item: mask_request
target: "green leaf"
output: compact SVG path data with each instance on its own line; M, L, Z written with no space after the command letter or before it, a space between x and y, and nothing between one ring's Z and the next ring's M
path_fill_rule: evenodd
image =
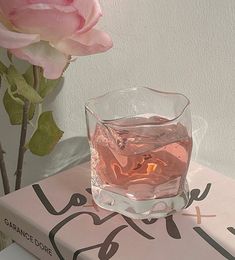
M43 98L47 96L51 93L53 92L60 82L62 78L63 77L53 80L47 79L43 77L43 73L40 69L39 78L40 83L39 90L39 95ZM33 66L30 66L27 70L23 75L27 83L32 86L34 82L33 73Z
M45 97L54 91L55 89L59 84L62 78L63 77L54 80L46 79L43 77L41 81L39 92L40 96L43 98Z
M28 84L23 76L24 75L19 74L15 68L11 65L8 70L7 74L7 78L9 83L11 86L14 85L17 87L17 92L20 96L21 95L33 103L39 103L43 101L43 100L37 92Z
M17 103L23 106L24 104L24 99L23 97L18 95L17 93L17 89L15 85L14 86L14 82L12 86L10 85L7 86L7 91L10 97ZM8 81L6 73L4 76L3 74L3 78L7 81Z
M7 72L7 68L0 60L0 75L2 75L6 73Z
M37 155L42 156L46 155L50 153L63 135L63 131L60 130L56 124L53 118L52 112L50 111L46 111L48 112L43 112L40 116L38 122L38 127L37 129L31 138L27 146L29 146L28 147L32 153Z
M11 86L9 86L7 90L8 92L8 93L13 100L17 103L23 106L24 105L24 101L23 100L21 96L21 99L19 95L17 95L16 91L12 91ZM13 88L15 87L14 85ZM17 96L14 96L15 95Z
M13 99L12 98L9 94L8 90L6 90L6 91L3 98L3 103L6 111L9 117L10 121L12 125L19 125L22 123L23 109L23 104L20 104ZM31 120L33 118L35 110L35 105L33 104L31 104L29 112L29 120ZM19 96L16 97L19 98L21 100Z
M8 68L6 74L4 76L5 78L8 82L10 86L11 87L15 87L15 89L17 89L15 84L14 79L9 76L9 69L11 68Z

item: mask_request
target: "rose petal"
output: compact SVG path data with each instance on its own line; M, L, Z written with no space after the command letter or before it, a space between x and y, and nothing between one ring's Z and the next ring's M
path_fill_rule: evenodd
M81 16L85 19L85 23L83 27L79 32L79 33L83 33L89 30L93 27L95 26L102 14L101 8L98 0L91 0L87 1L81 0L75 0L70 4L76 7L76 8Z
M10 1L4 0L0 0L0 9L2 9L3 13L5 13L6 16L13 11L19 9L28 5L35 4L48 4L59 5L63 6L70 5L73 0L8 0Z
M38 10L42 10L40 11L47 10L51 10L55 9L60 11L63 12L67 13L72 12L77 12L77 10L74 6L68 5L62 5L52 4L40 3L36 3L38 4L33 4L25 6L22 7L17 9L17 12L21 12L25 10L25 9ZM13 14L17 13L16 12L16 10L11 13Z
M93 27L95 26L102 14L100 5L98 0L42 0L8 0L10 1L4 0L0 0L0 9L2 9L4 14L7 16L11 16L16 12L20 12L18 11L22 8L29 8L30 5L38 4L43 5L47 4L56 6L58 7L56 8L61 10L66 7L74 7L76 10L78 16L82 16L85 21L85 23L83 27L79 26L78 30L81 34L89 30ZM25 23L27 24L29 19L25 19ZM52 19L46 21L50 22L53 21L53 17ZM65 13L65 8L64 11Z
M71 38L67 39L65 39L55 44L55 48L56 48L60 51L69 55L79 56L95 54L95 53L104 52L111 48L113 46L112 41L109 35L104 32L94 29L91 30L83 34L79 34L75 35Z
M13 32L9 30L4 26L0 23L0 46L4 48L10 49L15 48L19 48L24 47L33 43L40 41L40 36L37 34L25 34L21 33Z
M9 19L13 25L21 31L27 33L35 33L40 34L41 39L44 40L53 42L69 36L73 34L83 26L84 22L83 17L78 14L74 7L64 7L64 9L60 6L44 4L32 4L16 10L9 15Z
M27 3L28 5L28 1L26 0L8 0L10 1L4 0L0 0L0 8L7 17L8 15L11 11L26 5Z
M59 78L62 74L68 62L68 56L64 54L63 54L54 48L50 46L47 42L41 42L30 45L24 48L18 49L12 49L11 52L16 56L21 59L26 60L30 63L44 68L44 76L49 79L55 79Z
M44 3L49 4L64 5L68 5L72 3L74 1L72 0L28 0L28 3L31 4Z

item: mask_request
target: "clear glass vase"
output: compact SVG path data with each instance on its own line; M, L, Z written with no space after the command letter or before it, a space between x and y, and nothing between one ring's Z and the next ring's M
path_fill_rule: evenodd
M184 208L188 201L188 188L186 179L192 148L190 103L187 97L178 93L167 93L144 87L140 87L113 91L99 97L91 99L85 105L89 143L91 152L91 182L93 199L99 206L105 209L115 211L132 218L139 219L164 217Z

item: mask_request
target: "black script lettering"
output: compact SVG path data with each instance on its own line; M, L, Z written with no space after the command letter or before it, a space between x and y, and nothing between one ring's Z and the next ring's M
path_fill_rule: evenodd
M4 219L4 223L8 226L9 226L9 222L8 219Z
M190 198L186 208L187 208L195 201L201 201L205 199L209 192L211 187L211 183L209 183L207 184L205 189L201 195L202 196L199 196L200 192L200 189L192 189L190 193Z
M168 235L175 239L181 239L181 236L178 228L175 222L174 221L173 216L171 215L166 217L165 216L166 222L166 227ZM158 219L156 218L152 219L149 219L151 220L145 219L144 219L141 221L145 224L150 225L155 223Z
M195 230L197 234L201 237L210 245L218 252L227 259L230 260L235 260L235 257L232 255L225 249L219 244L202 229L203 228L198 227L194 227L194 232Z
M52 253L50 248L49 248L41 242L36 239L34 239L34 242L36 246L40 248L40 249L44 251L51 256L52 256Z
M181 236L177 226L174 221L173 218L173 216L171 215L169 216L168 216L164 219L166 219L166 228L168 233L172 238L177 239L181 239Z
M11 228L17 233L21 235L23 237L27 239L28 241L33 242L33 236L32 236L28 233L19 227L18 226L7 219L4 219L4 221L5 225L6 225Z
M61 229L68 223L72 220L81 215L88 215L92 217L94 225L100 225L109 220L115 216L119 214L115 212L109 215L102 219L96 214L91 212L78 212L69 216L57 224L49 233L49 238L54 249L60 260L64 260L64 259L57 246L55 242L55 236L60 229Z
M74 253L73 260L76 260L78 255L83 252L91 250L96 248L100 248L98 255L99 259L102 260L108 260L113 256L114 256L117 251L119 247L119 245L117 242L113 242L113 240L118 233L125 228L129 227L126 225L122 225L113 230L107 237L104 242L99 244L81 249L78 250Z
M10 221L9 225L12 229L16 231L16 227L17 228L15 224L11 222Z
M55 215L61 215L65 213L73 206L77 207L86 204L87 200L85 196L81 194L77 193L73 194L69 202L65 207L65 208L60 211L56 211L55 209L45 195L41 188L39 184L34 184L32 186L34 190L41 202L50 214Z
M235 234L235 228L231 227L228 227L227 230L233 234L234 236Z
M166 227L168 235L175 239L181 239L181 236L177 226L175 223L172 215L165 217L166 221ZM159 219L155 218L153 219L149 219L151 220L146 219L142 220L142 222L148 225L153 224Z
M151 220L145 219L142 220L143 223L148 225L153 224L159 219L155 218L153 219L149 219Z
M54 249L58 257L62 260L64 259L55 242L55 237L58 231L64 227L68 223L75 218L83 214L91 216L93 220L94 225L100 225L119 214L117 213L113 213L109 215L102 219L95 213L89 212L83 211L85 212L78 212L71 215L66 218L59 223L51 230L49 234L49 238ZM88 201L86 197L78 193L72 195L70 200L67 206L59 212L55 210L46 196L39 185L36 184L32 187L39 198L41 202L50 214L55 215L61 215L65 213L73 206L80 206L84 205ZM166 218L166 226L168 234L172 237L176 239L181 239L180 233L171 215ZM154 237L147 233L142 229L131 219L123 215L121 215L127 224L136 232L142 236L147 239L155 239ZM200 190L197 194L197 191L192 193L193 194L192 198L198 200L206 196L205 194L207 190L209 191L208 186L199 199L198 197ZM145 219L141 221L146 225L153 224L159 219L153 219L149 220ZM86 248L86 251L99 247L102 244L100 244ZM112 252L114 252L117 245L113 242L115 244L111 244L111 248L113 246ZM87 187L86 191L91 195L91 189ZM78 249L77 255L81 253Z
M28 240L30 240L30 235L26 232L18 227L17 228L17 233L18 233L22 236L26 238Z
M137 225L135 224L133 220L123 215L122 214L123 219L130 225L131 228L132 226L132 229L144 237L151 240L151 239L155 239L155 238L148 234L144 231Z
M30 242L33 243L33 236L30 235Z
M86 190L91 196L92 194L92 192L91 188L86 188Z

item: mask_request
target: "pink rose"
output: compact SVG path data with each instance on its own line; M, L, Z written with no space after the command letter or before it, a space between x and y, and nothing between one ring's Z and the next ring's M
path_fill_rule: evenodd
M102 14L98 0L7 0L0 0L0 46L8 49L17 57L28 61L32 64L43 67L45 78L54 79L60 77L69 60L70 55L76 56L87 55L105 51L112 47L112 40L106 33L93 28L95 26Z

